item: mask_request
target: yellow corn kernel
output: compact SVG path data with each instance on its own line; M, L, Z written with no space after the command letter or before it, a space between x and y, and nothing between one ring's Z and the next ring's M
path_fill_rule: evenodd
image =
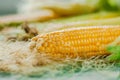
M94 56L103 55L107 55L110 53L107 53L106 48L106 46L112 42L118 37L120 36L120 26L100 26L96 27L90 26L92 27L87 27L77 28L66 30L54 32L49 33L41 35L35 36L37 37L32 38L32 43L34 43L34 47L32 44L30 47L32 50L34 49L38 52L42 54L44 53L45 54L52 57L58 58L73 57L71 58L79 57L86 58Z

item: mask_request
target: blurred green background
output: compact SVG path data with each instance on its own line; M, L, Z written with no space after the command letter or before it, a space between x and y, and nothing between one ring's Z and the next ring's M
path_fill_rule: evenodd
M19 6L21 2L21 0L0 0L0 15L3 15L15 13L17 12L17 6Z

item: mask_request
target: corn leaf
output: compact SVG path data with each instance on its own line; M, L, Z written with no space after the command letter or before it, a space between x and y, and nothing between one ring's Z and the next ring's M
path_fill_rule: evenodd
M120 41L120 37L119 37L114 41L107 47L107 51L113 54L111 54L111 55L107 57L107 60L112 61L119 61L120 59L120 47L119 43Z
M107 57L107 60L112 61L116 61L120 60L120 46L110 46L106 49L111 53L113 53L111 55Z

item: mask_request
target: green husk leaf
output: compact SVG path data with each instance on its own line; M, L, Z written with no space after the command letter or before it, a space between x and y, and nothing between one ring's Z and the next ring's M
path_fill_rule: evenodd
M120 42L120 37L118 38L112 43L107 47L107 51L113 54L111 54L111 55L107 57L107 60L112 61L119 61L120 59L120 45L117 44Z

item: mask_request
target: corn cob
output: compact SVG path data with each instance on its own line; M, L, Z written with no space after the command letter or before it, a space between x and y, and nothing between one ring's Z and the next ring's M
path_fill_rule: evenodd
M118 37L120 36L120 26L100 26L96 27L90 26L92 27L87 27L77 28L66 30L58 31L45 34L39 35L33 38L30 46L31 50L33 50L33 49L42 54L45 54L52 57L57 58L63 58L68 57L73 58L77 57L86 58L94 56L103 55L107 55L111 54L106 51L106 46L112 42Z

